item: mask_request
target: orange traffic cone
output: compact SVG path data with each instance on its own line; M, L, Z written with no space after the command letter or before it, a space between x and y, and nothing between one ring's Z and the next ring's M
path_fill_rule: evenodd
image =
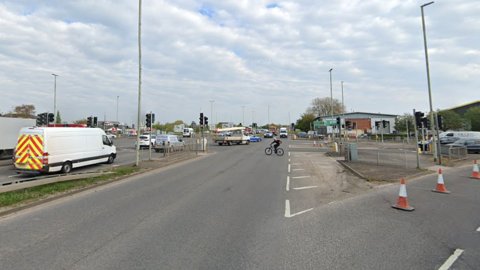
M441 168L440 167L437 183L437 188L435 190L431 190L434 192L447 194L451 192L449 191L447 191L445 186L444 183L442 172Z
M414 209L414 208L409 206L408 204L406 187L404 178L402 178L401 183L398 201L396 205L392 205L392 207L398 209L406 211L413 211Z
M480 175L478 166L476 160L474 160L474 161L472 176L469 178L480 179Z
M316 141L314 141L313 146L314 147L316 147Z

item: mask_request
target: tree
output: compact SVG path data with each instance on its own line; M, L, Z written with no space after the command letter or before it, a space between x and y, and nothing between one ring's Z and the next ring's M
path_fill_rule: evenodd
M461 130L465 128L465 121L456 113L450 110L444 110L442 111L438 111L437 114L442 116L442 120L443 130Z
M468 121L470 121L472 131L480 131L480 107L475 107L467 110L468 111L464 114L464 118Z
M56 117L55 124L61 124L62 123L60 113L61 112L57 111L57 116Z
M74 124L87 124L87 119L82 119L74 121Z
M35 105L31 104L22 104L22 105L14 107L13 111L10 112L4 115L4 116L16 118L36 118L35 111Z
M310 107L308 107L306 113L308 114L312 114L317 117L320 116L332 115L332 102L331 98L325 97L323 98L316 98L312 100ZM342 106L341 102L337 99L333 99L333 114L338 114L343 113L346 111L345 106Z
M412 114L406 113L404 115L397 118L395 122L395 130L403 132L407 132L407 121L408 123L408 130L409 132L413 132L414 130L414 118Z
M299 129L303 131L307 131L310 130L311 124L313 127L313 123L316 117L315 116L313 113L309 113L305 112L307 113L302 114L300 120L299 118L296 122L296 129Z

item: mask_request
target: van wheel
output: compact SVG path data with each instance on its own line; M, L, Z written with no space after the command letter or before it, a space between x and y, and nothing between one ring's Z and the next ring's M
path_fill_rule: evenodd
M114 156L112 155L110 155L106 163L108 164L112 164L114 161Z
M69 162L65 162L62 167L61 172L67 174L65 173L70 173L72 169L72 164Z

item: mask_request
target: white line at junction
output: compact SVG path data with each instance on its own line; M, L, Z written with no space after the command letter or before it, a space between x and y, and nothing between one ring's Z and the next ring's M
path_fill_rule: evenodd
M288 165L288 173L290 173L291 169L291 165L289 163Z
M293 171L298 171L303 170L305 169L293 169Z
M480 232L480 226L477 230L477 232Z
M292 179L299 179L304 178L308 178L311 176L299 176L297 177L292 177Z
M309 186L305 187L293 188L294 190L298 190L309 189L319 187L317 186Z
M290 204L289 200L286 200L285 207L285 217L289 218L294 216L302 214L309 211L313 210L313 208L308 209L294 214L292 215L290 211Z
M287 178L286 190L289 191L290 179L290 178L288 175Z
M463 252L465 250L460 249L456 249L455 251L447 260L439 269L440 270L448 270L459 257Z

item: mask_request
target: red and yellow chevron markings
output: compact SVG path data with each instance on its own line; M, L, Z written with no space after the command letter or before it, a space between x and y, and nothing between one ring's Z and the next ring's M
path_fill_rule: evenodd
M16 157L15 164L25 169L40 170L43 166L42 162L43 160L43 135L30 135L24 134L19 136L17 146L16 153Z

